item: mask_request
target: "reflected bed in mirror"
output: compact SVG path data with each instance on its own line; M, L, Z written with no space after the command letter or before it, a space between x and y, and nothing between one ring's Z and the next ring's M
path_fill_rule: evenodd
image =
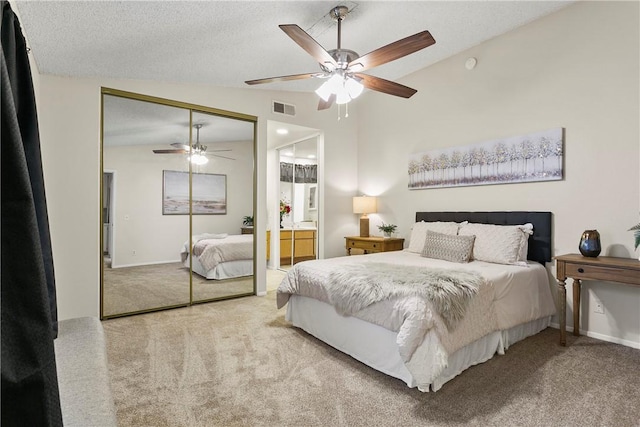
M190 262L194 272L203 277L210 280L219 280L253 275L253 234L230 235L226 233L218 234L206 233L199 235L195 235L192 240L191 259L189 249L186 242L180 254L184 266L189 268Z
M111 89L102 88L102 133L102 243L101 318L114 317L188 305L192 303L255 294L253 249L252 238L243 250L243 258L238 263L206 268L196 258L182 257L180 252L193 237L217 230L237 230L229 235L240 233L241 216L254 212L254 137L255 117ZM214 273L211 280L205 279L211 269Z

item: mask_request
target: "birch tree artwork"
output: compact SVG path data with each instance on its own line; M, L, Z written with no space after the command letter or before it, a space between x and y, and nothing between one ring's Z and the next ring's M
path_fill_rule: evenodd
M408 164L408 189L418 189L525 182L563 180L563 128L556 128L525 135L484 142L470 145L410 154Z

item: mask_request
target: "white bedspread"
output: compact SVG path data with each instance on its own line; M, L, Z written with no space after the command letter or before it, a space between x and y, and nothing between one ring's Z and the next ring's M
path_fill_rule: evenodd
M397 342L399 352L405 364L418 383L418 388L422 384L429 384L447 365L447 356L460 348L494 331L506 329L519 324L554 314L555 310L546 269L541 264L531 263L527 267L495 264L476 261L466 264L451 263L446 261L424 258L417 254L405 251L397 251L362 256L344 257L298 263L289 272L278 288L277 297L278 308L283 307L293 293L329 302L323 283L327 280L332 270L345 263L386 263L476 271L485 278L486 284L481 286L478 293L469 306L466 315L453 332L448 332L442 320L430 306L429 302L419 297L405 297L376 303L354 314L358 318L378 325L398 333Z
M231 235L221 238L200 238L194 235L193 242L193 254L207 271L212 269L222 262L253 259L253 234L246 234L244 235ZM184 243L181 253L181 257L183 262L187 259L189 251L187 247L188 243Z

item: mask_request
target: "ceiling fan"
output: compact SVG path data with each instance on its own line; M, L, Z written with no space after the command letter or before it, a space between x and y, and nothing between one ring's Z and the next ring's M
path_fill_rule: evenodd
M282 76L246 81L245 83L251 85L312 78L323 78L328 79L316 92L321 98L317 110L329 109L334 103L343 104L355 99L362 92L363 87L380 92L405 98L411 97L418 90L387 80L360 72L385 64L435 44L435 40L428 31L423 31L379 48L360 57L357 53L351 50L341 48L341 22L349 12L347 6L335 6L328 14L338 23L337 49L327 51L307 33L296 24L284 24L279 26L288 36L318 61L322 71L317 73L310 73Z
M195 124L196 132L196 142L190 147L189 145L176 142L176 143L169 144L176 149L155 149L152 151L156 154L189 154L189 160L196 165L202 165L208 163L207 153L209 153L233 151L231 149L211 150L207 152L207 146L200 144L199 139L199 132L203 125L201 124ZM210 154L208 155L231 160L236 160L233 158L216 154Z

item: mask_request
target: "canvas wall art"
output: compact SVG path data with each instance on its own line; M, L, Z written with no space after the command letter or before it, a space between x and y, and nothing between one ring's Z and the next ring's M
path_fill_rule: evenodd
M195 215L205 215L226 214L227 206L226 183L226 175L218 174L192 173L192 213ZM189 214L189 172L163 170L163 215L182 215Z
M410 155L408 165L408 189L417 189L496 184L559 180L563 179L563 171L564 133L562 127L518 136L498 139L475 144L416 153Z

